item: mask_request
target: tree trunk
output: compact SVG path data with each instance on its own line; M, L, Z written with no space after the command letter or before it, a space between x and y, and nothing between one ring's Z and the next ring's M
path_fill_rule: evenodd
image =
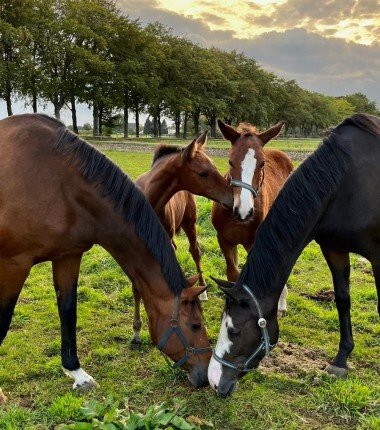
M153 130L154 138L158 138L158 119L157 115L153 115Z
M124 120L124 138L128 138L128 134L129 130L128 128L129 120L129 113L128 106L125 102L124 107L124 116L123 114Z
M198 136L200 132L199 117L200 119L200 112L199 108L197 108L193 111L192 115L195 131L195 135Z
M174 122L175 120L175 134L176 138L180 138L180 129L181 121L180 114L176 114L175 117Z
M93 135L94 137L99 135L99 110L98 105L94 103L93 110Z
M77 122L76 104L74 96L71 96L71 105L72 123L74 133L79 134L79 132Z
M99 134L101 138L102 134L103 126L103 116L104 108L103 103L100 103L99 108Z
M184 115L183 124L184 122L183 129L183 138L186 139L187 137L188 121L188 116L186 112Z
M138 137L140 136L140 132L139 127L140 127L139 118L139 107L137 103L136 102L135 109L135 117L136 133L136 137Z

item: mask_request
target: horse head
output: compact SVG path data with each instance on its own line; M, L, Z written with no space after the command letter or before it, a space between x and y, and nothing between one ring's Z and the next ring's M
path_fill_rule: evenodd
M173 368L182 368L188 372L188 378L190 382L194 387L199 388L208 385L207 370L211 355L211 350L202 316L200 304L198 296L206 290L207 286L194 286L200 276L198 275L187 279L189 287L183 289L180 295L171 300L166 301L160 305L160 318L155 319L156 324L151 329L152 338L157 345L157 348L175 362L169 366ZM172 315L169 321L163 315ZM168 307L167 311L163 312L163 307Z
M223 177L217 169L214 163L207 155L204 150L207 143L207 134L207 130L195 139L183 150L181 160L181 174L176 179L180 181L181 189L185 189L194 194L206 197L223 205L231 208L233 203L232 196L228 181Z
M283 120L269 129L261 133L256 133L256 129L251 124L245 123L240 123L237 130L218 119L219 127L224 137L231 142L231 147L229 157L229 170L228 175L231 187L233 187L233 212L235 217L240 221L246 221L250 220L254 213L255 207L255 199L259 197L260 190L264 182L265 162L265 153L263 149L266 143L268 142L279 134L284 123Z
M231 282L212 278L226 295L225 307L223 312L220 331L216 347L209 365L208 374L209 382L220 397L225 397L231 394L236 387L239 379L247 373L257 368L261 360L267 355L277 342L279 333L276 308L272 309L263 299L259 302L250 289L244 284L239 286Z

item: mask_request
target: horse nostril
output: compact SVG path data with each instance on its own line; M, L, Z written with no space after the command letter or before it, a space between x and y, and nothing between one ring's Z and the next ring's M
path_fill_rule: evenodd
M238 207L234 207L233 211L234 217L238 219L240 218L239 209Z
M248 213L248 217L251 217L253 213L253 208L251 208Z

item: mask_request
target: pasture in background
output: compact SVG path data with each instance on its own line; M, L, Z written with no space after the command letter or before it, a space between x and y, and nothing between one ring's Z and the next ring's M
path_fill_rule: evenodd
M380 326L376 306L376 292L370 266L355 255L351 256L352 269L351 280L352 319L355 348L350 358L351 373L347 379L330 378L321 370L334 355L339 337L339 324L336 309L327 291L332 289L330 273L317 245L313 241L304 251L295 266L289 279L288 314L280 323L280 343L265 360L259 370L245 377L236 392L226 400L218 398L210 387L199 390L192 389L183 372L169 369L161 355L150 343L146 317L143 313L142 345L139 351L131 350L129 342L132 336L133 302L130 282L113 259L101 248L95 247L83 258L78 293L78 349L84 365L100 384L100 389L82 395L71 392L71 380L63 374L60 362L60 333L50 263L45 263L33 268L20 297L8 335L0 349L0 385L9 397L9 405L0 412L0 429L48 429L77 417L80 405L87 399L101 400L109 394L118 399L125 399L134 410L144 411L154 404L173 398L185 400L189 414L214 425L216 430L287 429L367 430L380 428ZM224 298L208 276L224 278L225 264L210 221L211 201L198 197L198 233L203 254L202 261L205 278L211 285L208 291L209 301L202 305L211 343L216 344ZM133 178L150 168L152 155L147 153L104 151ZM195 267L188 250L187 238L182 234L177 240L179 262L186 275L195 274ZM221 172L227 171L227 158L213 157ZM240 248L239 261L245 262L245 252Z

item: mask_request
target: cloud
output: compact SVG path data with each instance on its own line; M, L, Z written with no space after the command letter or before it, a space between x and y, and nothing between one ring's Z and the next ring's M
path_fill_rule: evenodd
M215 7L207 10L202 19L196 19L161 9L157 9L157 0L152 8L152 2L136 2L140 5L144 3L141 14L131 10L131 1L119 0L119 5L124 4L125 10L134 18L140 17L144 24L158 20L172 29L177 36L185 36L192 41L205 47L215 46L229 51L234 49L254 59L266 70L272 72L287 80L295 79L301 87L328 95L337 96L361 92L365 94L380 107L380 88L377 75L380 68L380 44L366 46L332 37L336 32L327 26L343 19L347 19L354 14L358 17L358 10L363 16L374 17L376 9L377 0L361 0L357 2L350 0L320 1L310 0L289 0L285 3L276 7L276 14L262 14L263 9L251 2L250 14L246 16L248 21L270 28L276 23L284 31L269 31L259 36L246 39L237 39L232 31L211 31L207 23L215 19ZM305 20L325 23L326 29L318 34L307 29L297 28L297 24ZM380 38L380 31L377 26L372 30ZM358 30L362 29L357 22Z

